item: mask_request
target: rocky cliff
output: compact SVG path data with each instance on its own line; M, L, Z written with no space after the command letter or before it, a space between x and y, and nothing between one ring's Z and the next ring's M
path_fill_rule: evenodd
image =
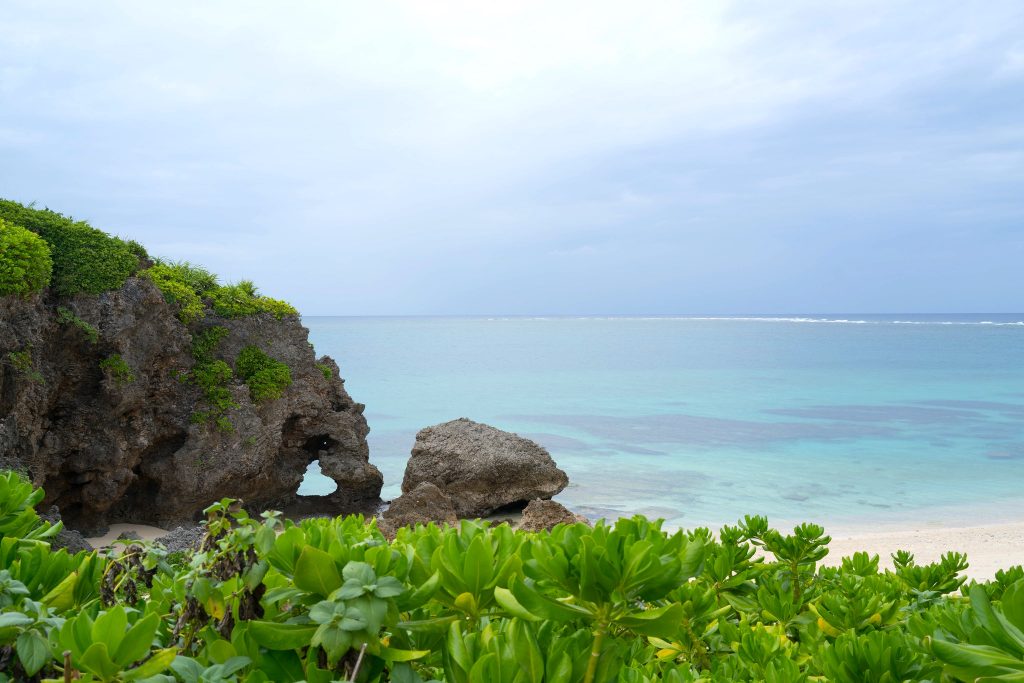
M45 505L56 504L69 526L90 531L119 520L165 526L194 520L205 505L222 497L238 497L256 509L304 504L328 513L369 507L378 501L383 477L368 461L367 430L362 407L347 394L333 359L317 359L297 316L265 313L227 318L211 313L187 327L151 280L129 277L121 288L97 294L56 295L51 289L26 296L0 296L0 465L23 470L48 493ZM233 406L225 411L220 425L201 416L209 409L209 396L194 378L197 340L213 327L224 328L206 357L235 367L241 349L254 346L289 368L292 382L275 398L255 400L251 388L235 375L221 384ZM339 487L334 494L304 501L296 493L308 464L316 459Z

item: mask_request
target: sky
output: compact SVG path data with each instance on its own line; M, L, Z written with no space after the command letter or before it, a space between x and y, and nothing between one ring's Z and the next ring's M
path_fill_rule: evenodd
M307 315L764 313L827 312L1014 312L1024 310L1024 7L1020 0L657 2L252 2L107 2L0 0L0 196L52 208L146 245L155 256L204 264L227 281L252 278L266 294L289 300Z

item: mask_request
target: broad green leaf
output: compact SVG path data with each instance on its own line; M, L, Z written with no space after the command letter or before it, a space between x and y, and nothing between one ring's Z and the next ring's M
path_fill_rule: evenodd
M252 621L249 625L249 633L258 644L271 650L293 650L308 645L317 628L313 625L288 624L258 621Z
M114 677L122 669L117 664L113 662L109 656L106 643L102 642L95 642L85 651L79 659L81 668L103 679L109 679Z
M93 623L91 633L91 639L93 643L101 642L105 644L108 652L116 652L126 634L127 620L127 615L123 607L117 605L100 614Z
M671 637L677 631L685 613L681 604L674 603L667 606L641 612L632 612L616 619L616 623L642 635L650 636Z
M177 648L169 648L158 650L140 666L130 670L123 675L127 680L140 680L150 678L167 670L175 659L177 655Z
M24 614L17 612L8 612L4 613L0 613L0 628L21 626L34 623L34 619Z
M298 587L308 592L326 597L342 585L342 579L332 557L327 553L312 546L307 545L303 549L295 565L294 583Z
M378 656L389 662L405 662L423 658L430 654L431 650L404 650L387 647L381 647Z
M496 601L506 612L515 617L528 621L539 621L540 618L527 610L515 597L507 588L497 587L494 590L494 596Z
M154 636L161 620L158 615L152 613L141 619L126 633L113 658L120 666L125 667L143 658L149 651L152 645Z
M36 631L24 631L16 640L15 649L24 669L28 675L33 676L51 659L47 641Z
M516 661L526 677L527 683L541 683L544 676L544 661L536 640L530 628L525 622L514 618L509 625L508 632L508 637L513 649Z
M63 611L69 609L75 605L75 590L79 575L76 571L65 577L62 581L43 597L42 602L53 609L59 611Z

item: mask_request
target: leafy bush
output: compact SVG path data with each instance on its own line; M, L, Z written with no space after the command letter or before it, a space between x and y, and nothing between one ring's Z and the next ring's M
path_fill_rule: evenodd
M57 319L60 324L65 325L70 325L80 330L86 337L90 343L95 345L99 339L99 332L97 328L77 316L72 310L62 306L57 308Z
M317 363L316 366L321 372L326 380L331 380L333 377L333 371L331 367L327 364Z
M13 295L26 295L40 290L49 284L53 266L49 248L45 241L30 231L0 219L0 296Z
M178 306L178 317L186 325L205 317L205 308L200 293L194 285L202 280L198 273L207 275L215 281L215 277L202 269L194 268L185 262L180 263L157 263L139 273L140 277L151 280L161 292L167 302Z
M201 424L212 422L223 431L232 431L234 427L227 415L229 411L239 407L229 388L233 375L231 367L222 360L216 359L214 354L219 344L229 333L227 329L219 326L213 326L193 336L192 353L196 363L189 377L192 382L202 390L208 409L194 412L191 418L194 423Z
M47 209L38 209L8 200L0 200L0 219L35 232L49 244L53 263L52 285L59 294L98 293L122 287L127 278L137 271L139 259L127 243L92 227L83 221L77 221Z
M134 372L130 366L126 363L120 355L115 353L110 355L99 363L99 367L107 373L109 378L119 387L129 384L135 381L136 377Z
M0 540L7 538L14 538L30 540L41 539L53 536L61 530L62 526L59 522L55 525L41 520L33 507L42 501L44 494L43 490L35 487L18 473L10 471L0 472Z
M265 313L269 313L280 319L286 316L298 315L296 309L286 302L260 295L252 281L242 281L236 284L216 287L208 292L208 297L214 312L223 317L234 318Z
M707 529L670 532L640 516L608 523L561 525L549 532L528 533L475 521L401 529L391 541L360 516L292 522L271 511L252 519L237 501L224 499L206 509L206 533L197 552L170 557L158 546L130 543L117 555L52 553L42 539L53 532L31 510L43 495L16 475L0 475L0 647L6 660L0 680L137 680L207 682L314 681L496 683L780 683L1022 680L1024 661L1024 571L1013 567L995 581L971 584L965 601L948 577L964 564L954 553L934 565L914 565L906 553L896 554L897 570L880 570L878 558L859 553L830 568L819 567L829 543L819 526L802 525L786 535L768 527L765 518L751 517L714 535Z
M258 402L280 398L285 388L291 385L292 381L290 370L287 365L270 357L255 346L247 346L241 350L236 360L235 369L237 374L248 384L253 401Z

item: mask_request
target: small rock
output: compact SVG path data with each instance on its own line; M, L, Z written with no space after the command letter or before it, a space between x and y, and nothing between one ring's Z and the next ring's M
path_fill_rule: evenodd
M445 493L434 484L427 482L421 482L416 488L394 500L384 513L383 518L393 527L412 526L418 523L426 524L430 522L454 524L458 521L452 501Z
M95 550L82 534L73 530L63 529L53 537L46 539L50 544L51 549L55 551L62 548L66 549L69 554L74 554L84 551L90 551Z
M557 502L550 500L535 499L525 507L518 529L526 531L536 531L549 530L559 524L573 524L580 522L590 524L589 520L582 516L575 514Z
M546 449L532 441L502 430L464 418L451 421L421 430L417 436L402 484L402 493L408 493L424 482L431 482L449 496L459 517L480 517L513 504L523 504L536 498L550 499L568 485L568 476L556 466Z
M189 527L178 526L166 534L155 539L155 541L162 544L169 553L198 550L203 537L205 533L205 528L201 526Z
M141 541L143 540L140 534L133 530L129 530L123 532L119 534L116 540L125 541Z

